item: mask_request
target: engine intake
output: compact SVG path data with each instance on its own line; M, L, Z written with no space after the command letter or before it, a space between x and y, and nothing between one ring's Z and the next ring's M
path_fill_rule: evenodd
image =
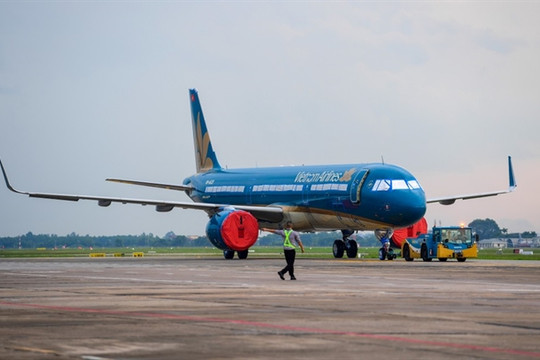
M249 249L256 241L258 237L258 223L256 218L248 212L241 210L228 209L230 210L224 210L211 217L206 228L206 235L213 245L222 250L230 250L241 251Z

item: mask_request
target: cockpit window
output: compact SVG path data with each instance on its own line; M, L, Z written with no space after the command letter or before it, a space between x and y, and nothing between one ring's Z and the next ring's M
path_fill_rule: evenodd
M407 181L402 179L393 179L395 180L387 179L379 179L374 182L373 188L372 186L372 191L378 191L401 190L415 190L421 188L419 184L416 180L411 180Z
M409 189L405 180L392 180L392 189L395 190L405 189Z
M385 179L381 180L376 180L374 185L372 189L372 191L386 191L390 190L391 186L391 180L388 180Z
M408 183L409 188L413 190L418 189L420 189L421 188L419 183L417 182L419 181L414 180L410 180L406 183Z

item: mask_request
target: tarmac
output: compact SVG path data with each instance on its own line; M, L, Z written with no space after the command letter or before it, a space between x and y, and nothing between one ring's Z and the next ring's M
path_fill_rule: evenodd
M493 261L468 259L464 264L456 262L386 261L359 259L324 260L296 258L296 281L281 280L276 272L284 266L284 259L259 258L226 260L208 257L147 257L139 258L0 259L0 359L375 359L540 359L540 261Z

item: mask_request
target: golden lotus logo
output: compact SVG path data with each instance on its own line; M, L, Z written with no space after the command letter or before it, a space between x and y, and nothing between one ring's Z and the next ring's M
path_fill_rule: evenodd
M202 134L202 129L200 119L200 111L197 115L196 126L196 136L197 142L196 146L197 166L197 171L201 172L207 171L213 168L213 163L212 159L208 157L208 153L210 145L210 138L208 132Z
M356 170L355 168L351 168L350 170L346 171L345 172L343 175L339 180L341 182L347 182L351 180L352 176Z

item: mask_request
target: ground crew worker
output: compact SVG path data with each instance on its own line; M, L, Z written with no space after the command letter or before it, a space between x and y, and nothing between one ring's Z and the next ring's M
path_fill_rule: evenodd
M303 253L305 252L304 247L301 241L298 233L292 229L292 222L288 221L284 230L276 230L265 228L260 229L263 231L271 232L275 234L281 235L284 239L284 253L287 265L280 271L278 271L279 277L283 280L285 280L284 276L288 271L291 280L296 280L296 277L294 275L294 265L296 252L295 249L295 245L298 245Z

